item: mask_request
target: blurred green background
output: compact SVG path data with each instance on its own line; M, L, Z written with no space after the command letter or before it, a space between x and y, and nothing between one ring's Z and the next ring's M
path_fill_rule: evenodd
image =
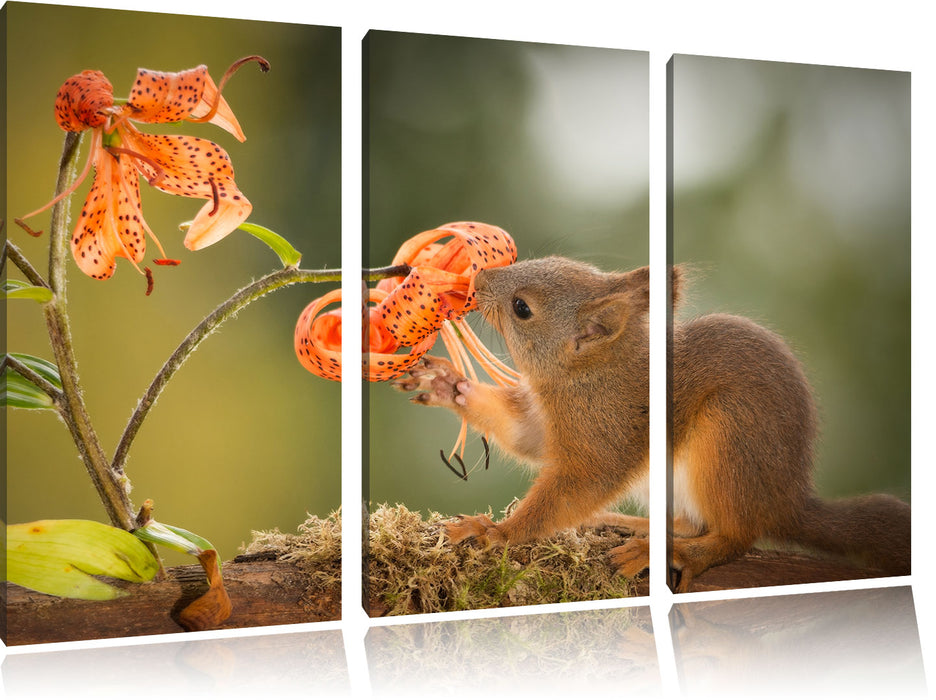
M116 97L127 96L137 67L174 72L205 63L216 83L233 60L252 54L264 55L273 66L267 75L250 63L232 78L223 92L248 136L243 145L214 125L141 126L142 131L175 131L214 140L231 154L238 185L254 206L250 220L280 232L303 253L303 268L340 267L340 32L334 28L11 3L7 7L7 141L6 221L31 211L51 199L64 134L55 124L52 107L57 89L66 78L85 69L101 69L113 83ZM170 383L138 435L127 466L135 504L154 498L157 519L195 531L213 542L228 559L256 528L294 531L310 512L323 516L340 506L339 384L313 377L298 364L292 346L293 326L306 303L336 285L300 285L276 292L249 307L207 339ZM155 267L155 292L144 297L145 279L121 258L113 278L103 283L84 276L70 260L68 294L79 369L89 409L106 451L111 454L134 406L168 355L200 320L236 290L281 265L273 253L253 237L239 231L196 254L184 249L178 223L192 219L204 201L166 195L141 184L145 217L171 257L183 260L178 268ZM10 410L6 438L8 520L13 523L42 518L106 518L65 427L49 412ZM51 357L40 307L23 301L8 304L7 341L8 349ZM46 269L48 235L34 240L9 223L5 231L42 272ZM90 185L90 177L71 202L77 209ZM48 228L48 212L29 222L36 228ZM152 241L146 257L158 257Z
M698 267L681 317L717 310L748 315L787 337L804 363L819 402L821 430L816 477L820 492L828 498L883 490L910 499L910 73L712 58L679 55L673 58L673 261Z
M648 263L648 55L642 52L372 31L365 38L365 264L371 268L389 264L400 244L415 234L451 221L474 220L501 226L515 238L520 259L558 254L585 260L607 270L627 270ZM411 509L449 514L503 509L513 497L525 494L532 474L493 450L489 471L483 471L483 449L478 435L470 434L464 461L476 467L464 483L440 461L439 451L450 452L461 422L447 410L415 406L385 383L365 387L365 494L372 503L404 504ZM495 333L477 319L471 319L484 343L506 357ZM434 352L445 356L441 340Z

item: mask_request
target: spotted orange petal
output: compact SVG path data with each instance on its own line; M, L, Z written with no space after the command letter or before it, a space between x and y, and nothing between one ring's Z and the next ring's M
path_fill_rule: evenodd
M127 116L133 120L148 123L165 123L201 117L207 114L218 99L217 111L209 121L223 128L243 142L245 137L241 128L229 105L219 93L205 66L201 66L175 73L139 69L128 102Z
M465 276L430 267L414 267L406 278L387 293L376 309L382 325L402 346L413 346L437 331L445 321L457 318L464 313L465 300L470 280Z
M102 127L106 122L113 104L113 89L111 84L101 71L87 70L67 79L57 93L55 104L55 117L58 124L64 131L77 132L90 128Z
M145 250L144 232L147 228L141 214L138 175L128 157L116 158L101 147L95 153L95 177L71 238L71 250L78 267L86 274L96 279L107 279L114 273L116 257L125 257L136 264L142 261Z
M319 316L320 312L330 304L340 302L342 290L336 289L308 304L299 317L294 332L294 346L297 357L304 368L322 378L337 381L341 381L341 328L340 309L337 315L331 313Z
M198 250L218 241L242 224L251 213L252 205L238 188L234 180L234 173L230 158L224 149L212 142L201 138L177 135L154 135L142 133L130 124L118 125L123 147L139 155L134 161L137 168L154 187L168 193L183 196L205 198L209 200L198 213L185 238L185 246L191 250Z
M368 341L364 353L363 361L364 367L364 378L372 382L386 381L400 377L406 372L426 353L432 348L437 336L435 332L412 344L406 353L395 352L402 346L393 337L385 326L378 310L387 295L386 291L377 288L367 289L367 302L378 305L369 309L369 322L366 335Z
M469 281L462 313L472 310L475 305L473 279L479 270L511 264L516 260L517 254L515 243L509 234L499 227L478 222L450 222L449 223L413 236L401 246L393 260L393 265L405 264L435 267L467 277ZM440 246L439 241L449 237L453 239Z
M184 239L184 245L190 250L195 251L206 247L220 240L239 227L248 217L252 210L252 205L243 194L238 191L235 187L232 193L219 186L219 197L216 201L210 200L203 205L193 221Z

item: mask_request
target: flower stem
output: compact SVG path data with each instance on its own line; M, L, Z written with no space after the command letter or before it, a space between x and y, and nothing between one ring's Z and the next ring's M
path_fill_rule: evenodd
M363 277L365 281L377 281L388 278L397 277L405 277L411 272L411 267L405 264L380 268L363 269Z
M1 362L0 360L0 374L4 373L7 367L29 381L49 396L61 413L62 410L63 394L57 387L31 368L21 362L15 357L9 354L4 354Z
M19 248L11 241L7 239L4 244L2 255L0 255L0 272L9 258L15 266L25 275L29 282L35 286L49 288L48 284L34 268Z
M56 202L52 210L50 229L49 286L53 293L53 299L43 306L51 344L62 382L63 393L62 414L112 524L131 531L135 525L135 514L128 495L129 486L123 474L113 472L92 424L81 391L67 308L66 287L66 270L69 216L68 197ZM56 190L56 195L65 191L75 175L80 133L69 132L65 139Z
M138 403L128 422L117 446L111 466L112 471L123 474L131 446L146 417L167 384L201 342L226 320L254 301L277 289L299 283L337 282L341 280L341 271L308 270L289 267L272 273L241 289L220 305L196 326L185 338L161 368ZM364 278L370 281L397 276L406 276L411 268L407 264L381 268L364 270Z
M254 301L275 290L298 283L338 282L341 278L340 270L325 271L321 270L308 270L288 267L269 274L238 291L201 321L186 337L160 369L131 416L117 446L111 468L114 472L123 473L131 445L145 418L167 384L201 342L225 321Z

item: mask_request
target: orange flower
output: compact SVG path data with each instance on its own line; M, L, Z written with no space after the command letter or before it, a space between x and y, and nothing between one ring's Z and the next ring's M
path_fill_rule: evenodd
M129 259L138 270L145 253L145 231L161 251L157 264L178 264L167 258L158 240L142 216L138 177L142 175L150 185L167 193L208 200L196 216L185 238L184 245L194 251L216 242L238 227L251 212L251 204L237 188L228 154L213 142L200 138L177 135L167 136L141 133L132 122L161 123L184 121L214 123L244 142L244 133L220 91L230 76L245 62L257 60L266 71L270 65L262 57L250 56L233 64L216 87L204 65L173 74L139 69L129 98L121 104L115 104L112 86L102 72L87 70L66 80L58 92L55 107L56 121L64 131L92 130L90 154L87 165L71 187L42 208L22 218L36 215L75 190L94 166L95 177L71 238L71 251L80 269L95 279L107 279L113 274L117 256Z
M474 377L474 371L464 349L476 358L493 378L501 383L514 383L518 374L491 355L462 317L475 306L474 277L480 269L511 264L516 258L516 248L509 234L495 226L474 222L455 222L418 234L405 243L394 258L393 265L405 265L411 268L408 276L384 279L365 293L363 352L363 377L369 381L387 381L401 376L424 354L429 351L440 333L456 367ZM310 303L298 319L294 337L296 354L305 368L323 378L340 380L341 310L320 313L328 304L340 301L340 291L336 290Z
M295 327L294 342L295 352L302 366L312 373L329 380L341 381L342 312L340 308L322 312L326 307L341 300L341 290L337 289L310 303L301 314ZM432 347L436 334L418 343L406 353L397 353L403 347L389 334L376 316L374 307L367 308L367 303L380 302L387 293L378 289L369 289L365 301L365 313L370 321L363 327L363 377L369 381L385 381L402 375Z
M502 385L515 385L520 375L493 355L477 337L463 317L475 307L474 277L480 269L512 264L516 258L516 248L510 234L495 226L474 222L456 222L423 232L406 241L393 259L393 265L407 265L410 269L408 276L383 279L372 289L366 289L364 301L363 376L368 381L387 381L402 376L431 348L440 334L456 370L474 380L478 379L470 358L474 357L494 381ZM306 369L326 379L340 380L341 309L322 313L326 306L340 300L340 289L308 304L297 322L294 339L297 357ZM464 450L468 424L464 420L453 453Z

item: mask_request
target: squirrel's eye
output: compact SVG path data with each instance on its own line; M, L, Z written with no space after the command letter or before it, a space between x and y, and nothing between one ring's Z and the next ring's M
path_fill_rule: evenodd
M521 319L529 319L532 315L532 311L524 300L518 297L512 301L513 310L516 316Z

